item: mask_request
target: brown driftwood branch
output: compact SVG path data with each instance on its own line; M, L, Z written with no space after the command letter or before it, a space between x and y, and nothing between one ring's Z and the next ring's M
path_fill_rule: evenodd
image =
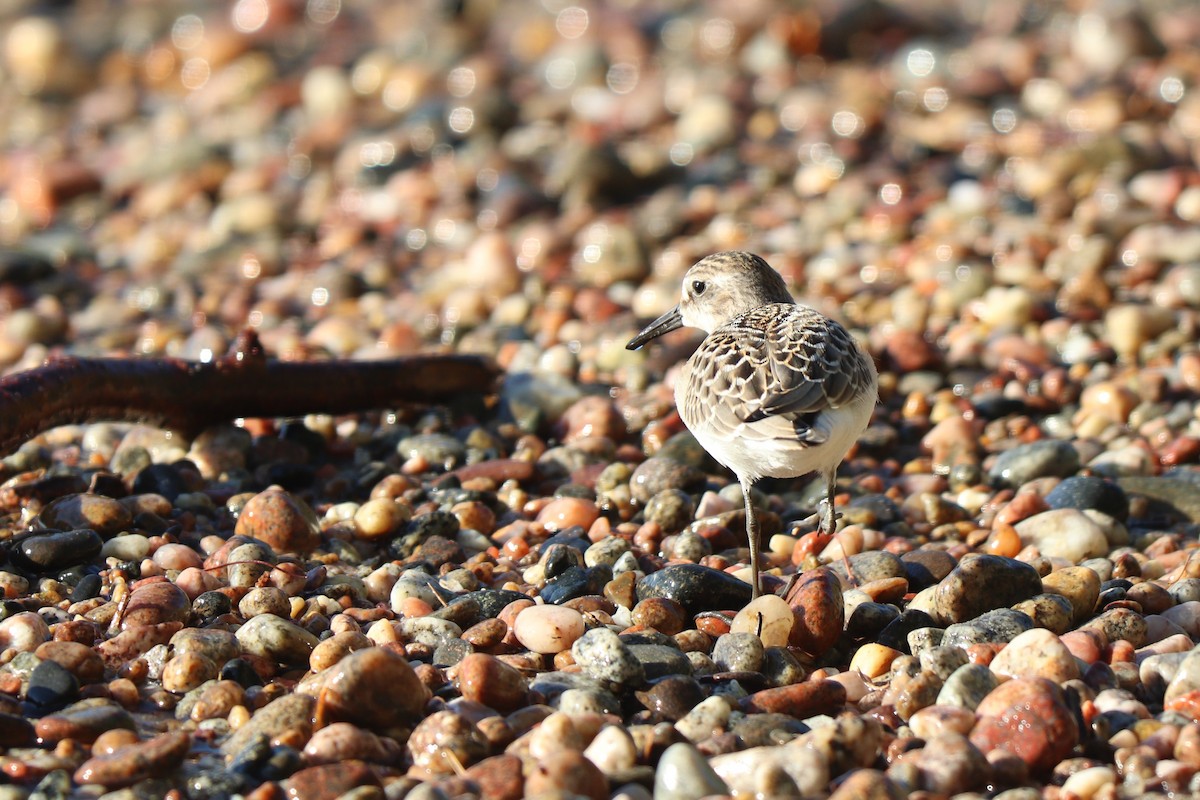
M250 417L285 417L316 413L343 414L415 403L433 403L465 395L480 395L492 391L500 371L485 357L465 355L420 355L377 361L281 362L267 359L255 333L246 330L226 356L207 364L176 359L58 358L39 368L0 378L0 454L11 452L25 441L55 426L100 421L136 421L193 433L219 421Z

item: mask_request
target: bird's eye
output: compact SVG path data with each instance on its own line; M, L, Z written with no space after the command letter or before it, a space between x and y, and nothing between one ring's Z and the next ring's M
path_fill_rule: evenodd
M703 294L706 288L706 282L699 280L695 280L692 284L693 293L696 295L700 295Z

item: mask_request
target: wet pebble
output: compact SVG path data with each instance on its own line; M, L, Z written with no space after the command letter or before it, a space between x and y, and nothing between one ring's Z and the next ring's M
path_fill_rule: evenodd
M394 725L406 723L418 718L430 696L429 690L420 680L406 659L387 649L373 647L352 652L330 669L319 694L318 717L323 723L342 721L358 724L372 730L383 731Z
M74 779L79 784L98 784L110 789L132 785L148 778L168 775L181 764L188 753L191 745L191 737L185 732L168 732L145 741L120 748L108 755L96 756L84 762L75 772Z
M303 553L312 549L320 542L320 530L317 518L307 506L279 487L271 487L249 499L241 509L235 529L236 534L255 538L263 542L273 550L282 553Z
M750 585L728 574L696 564L674 564L648 575L637 586L637 594L639 601L657 597L673 600L692 614L710 610L741 609L750 599L751 589Z
M14 550L14 556L24 566L37 572L46 572L74 564L91 562L100 553L103 542L99 534L90 528L57 532L38 533L22 539Z
M572 645L571 652L576 663L580 665L586 674L593 679L638 687L645 679L644 667L633 652L626 646L616 634L605 628L596 628L585 633Z
M290 664L307 664L311 653L318 643L318 638L308 631L288 621L272 615L260 615L249 620L236 631L237 640L243 652L275 662Z
M84 493L64 496L54 501L45 507L39 516L39 521L46 527L63 531L85 529L94 531L103 538L109 538L129 528L133 521L133 517L127 508L115 499L96 494Z

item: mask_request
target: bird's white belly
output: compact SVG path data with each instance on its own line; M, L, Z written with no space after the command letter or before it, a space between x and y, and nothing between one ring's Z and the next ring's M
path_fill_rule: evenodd
M869 424L875 401L873 394L864 394L851 403L836 409L826 409L816 418L813 427L826 437L821 444L803 444L794 438L767 438L753 435L754 428L766 422L745 423L728 434L716 433L705 425L703 420L684 420L704 449L741 478L756 480L767 477L780 478L798 477L813 471L828 472L836 469L846 453Z

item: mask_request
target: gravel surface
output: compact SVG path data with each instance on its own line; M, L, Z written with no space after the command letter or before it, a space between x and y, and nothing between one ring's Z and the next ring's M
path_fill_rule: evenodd
M346 418L248 419L188 437L126 423L56 428L0 461L0 800L87 798L426 800L979 797L1126 798L1200 793L1200 350L1200 9L1193 2L999 3L676 3L236 1L48 4L0 3L0 369L17 372L56 354L219 357L247 324L283 360L370 359L437 350L490 355L506 372L497 396ZM766 595L750 603L741 490L684 429L672 405L674 370L700 336L677 331L641 353L623 349L640 325L674 305L682 273L703 255L733 248L761 253L804 301L843 321L879 364L882 402L838 480L843 532L836 541L816 533L817 480L764 482L754 497L763 529Z

